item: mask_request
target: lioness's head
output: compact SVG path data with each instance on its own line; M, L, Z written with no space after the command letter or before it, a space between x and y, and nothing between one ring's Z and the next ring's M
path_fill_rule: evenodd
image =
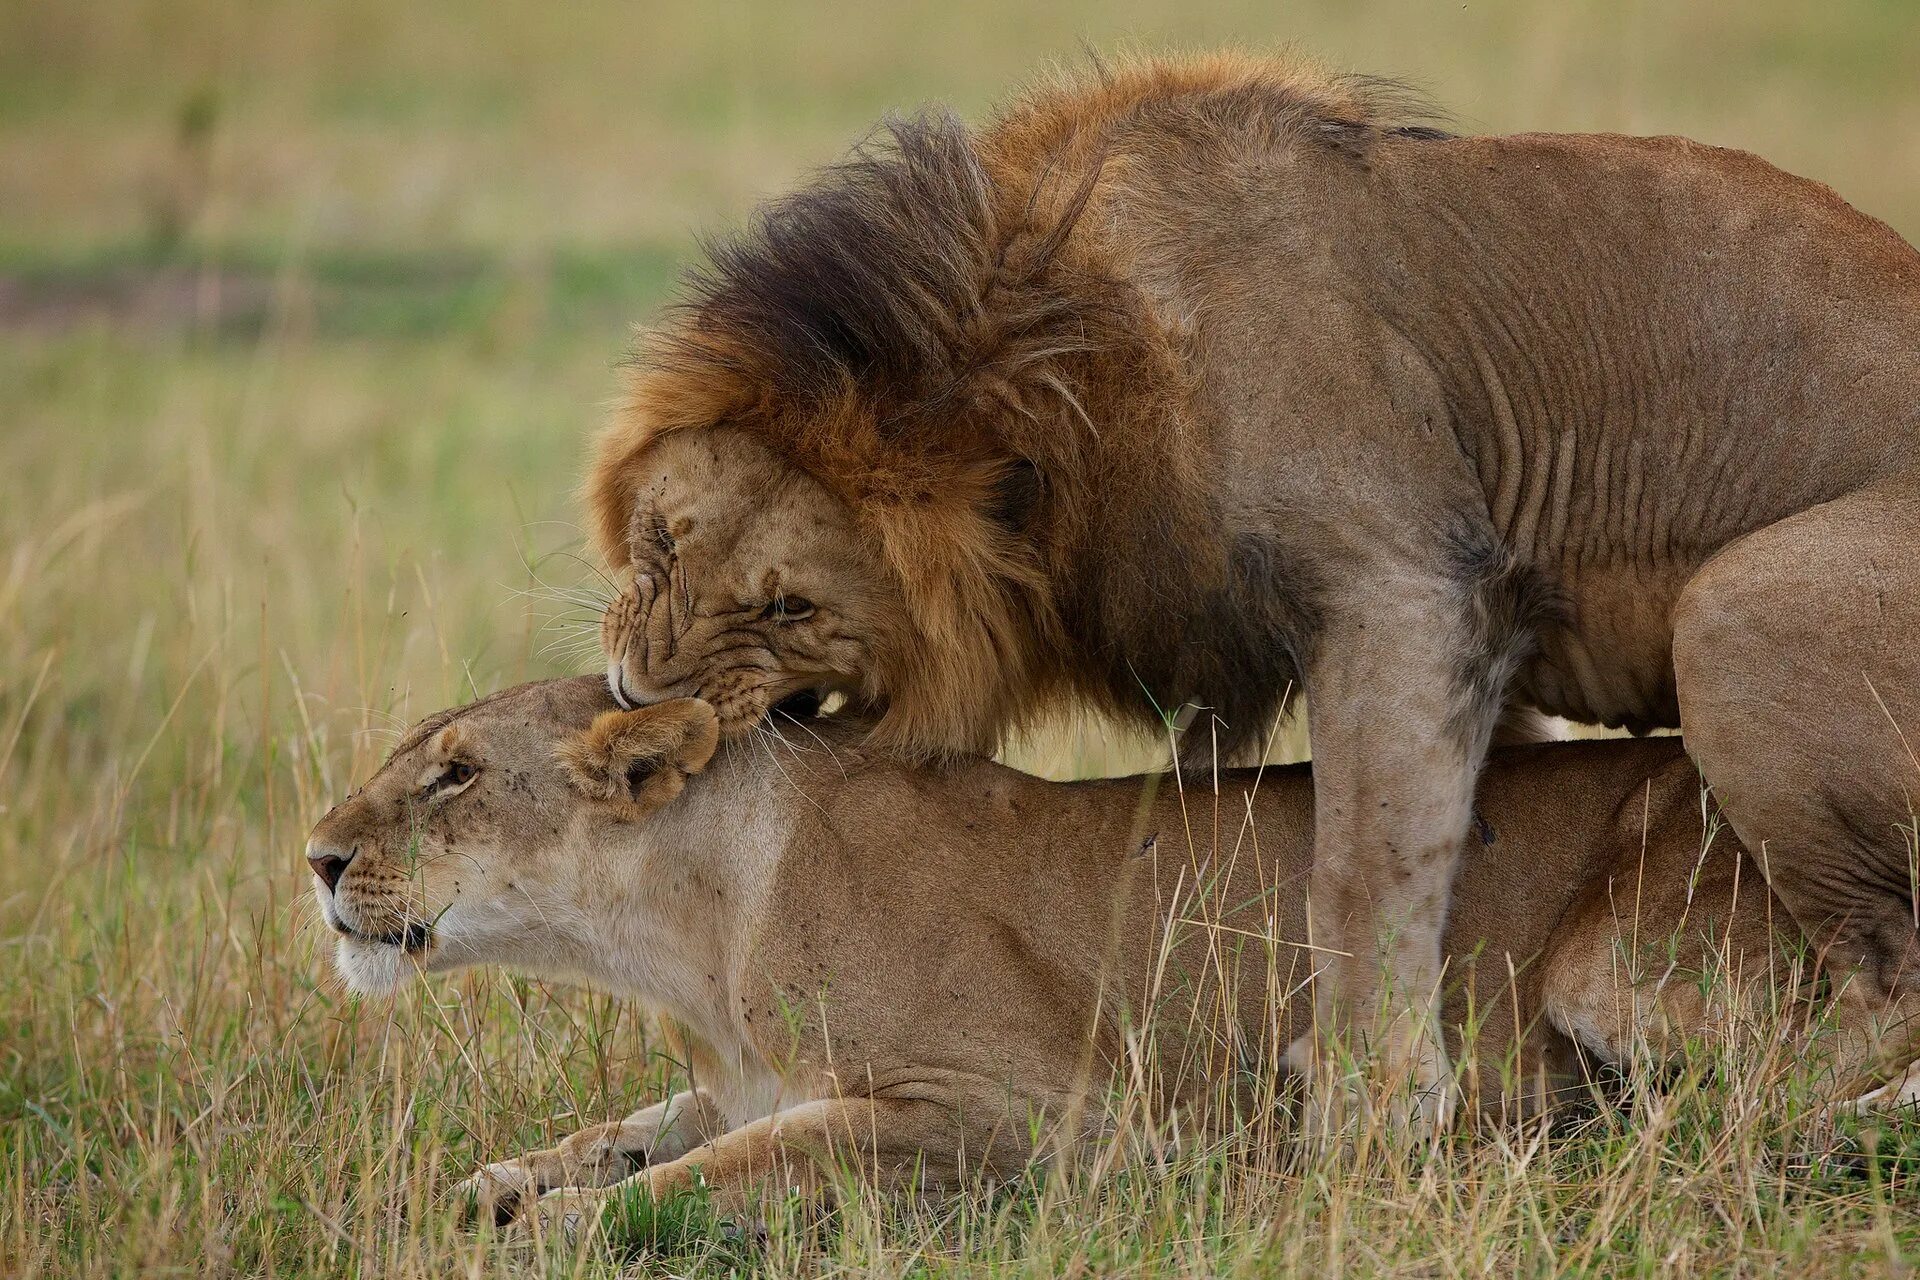
M673 700L637 713L620 712L599 677L523 684L416 724L372 779L319 820L306 846L320 915L338 937L335 962L351 988L368 993L389 992L414 971L443 971L475 963L499 963L553 975L583 971L595 938L570 927L579 921L578 903L594 899L593 877L606 875L593 853L677 796L689 776L704 769L718 741L714 712L698 700Z

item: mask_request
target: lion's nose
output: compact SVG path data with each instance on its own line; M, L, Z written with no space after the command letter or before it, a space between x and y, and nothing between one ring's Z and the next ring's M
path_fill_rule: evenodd
M357 853L357 845L343 856L336 850L326 847L315 847L310 845L307 857L310 866L330 893L335 889L341 877Z
M632 710L638 704L625 690L623 665L617 660L608 660L607 683L610 691L617 704L624 710Z
M610 661L608 665L607 685L616 702L624 709L630 710L673 699L700 696L701 690L696 680L686 679L663 684L649 672L649 679L639 681L620 661Z

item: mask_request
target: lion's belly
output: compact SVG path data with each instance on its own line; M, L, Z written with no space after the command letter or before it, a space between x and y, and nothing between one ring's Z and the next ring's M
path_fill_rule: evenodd
M1515 690L1520 699L1544 711L1578 721L1643 730L1678 725L1671 647L1673 606L1693 567L1583 566L1558 575L1567 606L1566 621L1541 635L1538 656L1517 675Z

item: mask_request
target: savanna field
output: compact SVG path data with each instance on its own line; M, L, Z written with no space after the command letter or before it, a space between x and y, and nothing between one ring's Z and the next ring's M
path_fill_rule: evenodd
M677 1072L663 1041L633 1007L486 972L426 981L390 1004L349 999L327 969L328 938L309 916L304 832L422 714L515 681L594 668L601 582L573 520L586 439L612 396L629 329L661 305L698 241L847 146L884 112L937 98L977 115L1035 70L1107 49L1296 44L1332 65L1408 78L1462 131L1561 129L1675 133L1758 151L1920 238L1920 8L1906 0L1743 3L1160 3L841 6L670 2L552 6L0 0L0 1093L0 1273L8 1276L806 1274L1906 1275L1920 1255L1920 1121L1822 1119L1817 1081L1774 1036L1733 1036L1658 1081L1645 1071L1560 1125L1457 1136L1431 1151L1371 1138L1337 1160L1303 1160L1267 1132L1149 1166L1120 1156L958 1201L848 1204L824 1225L773 1217L764 1243L717 1231L688 1206L599 1247L545 1250L457 1224L446 1191L472 1169L660 1098ZM1057 776L1114 770L1152 756L1084 727L1040 736L1017 760Z

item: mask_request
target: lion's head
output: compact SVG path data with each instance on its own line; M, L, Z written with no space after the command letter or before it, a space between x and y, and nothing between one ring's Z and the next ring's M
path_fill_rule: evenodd
M644 454L645 471L623 476L625 528L618 544L634 579L602 618L602 645L609 658L607 683L624 706L697 695L713 706L728 731L753 724L786 699L818 700L837 692L863 704L879 696L876 674L896 663L912 642L898 627L904 611L900 588L848 509L819 483L743 433L725 428L666 436Z
M784 697L844 693L873 714L882 744L911 756L989 750L1069 680L1067 637L1106 572L1083 569L1089 502L1112 503L1148 523L1179 513L1183 463L1170 451L1117 468L1099 460L1100 430L1142 451L1154 452L1152 433L1178 429L1157 398L1178 362L1135 291L1114 281L1071 234L1093 200L1096 165L1026 183L954 117L937 115L895 125L886 139L765 210L752 231L716 249L711 267L690 277L685 304L643 343L621 412L600 439L586 494L598 550L634 583L608 612L603 638L614 687L634 701L697 693L719 707L723 733L740 733ZM1094 388L1126 389L1114 403L1094 403Z
M712 709L692 699L664 702L640 716L621 713L598 677L526 684L426 719L410 731L371 781L320 819L306 846L320 915L337 936L336 964L352 989L370 993L388 992L417 970L440 971L488 961L559 976L586 971L598 942L590 933L570 930L579 902L593 899L596 862L589 854L614 831L655 812L678 795L688 776L702 771L716 747L717 731Z

